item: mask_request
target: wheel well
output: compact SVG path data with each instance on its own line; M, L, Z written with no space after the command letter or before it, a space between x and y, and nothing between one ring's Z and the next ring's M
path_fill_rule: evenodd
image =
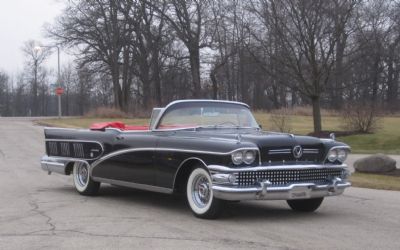
M75 162L71 162L67 163L67 165L65 169L65 173L66 175L70 175L72 173L74 165Z
M181 194L185 193L186 183L188 179L190 174L195 166L201 166L206 167L204 162L202 160L198 159L191 159L183 161L185 162L180 167L176 175L174 182L174 192L180 194Z

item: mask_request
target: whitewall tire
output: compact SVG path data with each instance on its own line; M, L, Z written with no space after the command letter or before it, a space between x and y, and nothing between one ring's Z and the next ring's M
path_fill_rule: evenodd
M89 164L82 162L76 162L74 163L73 172L73 179L74 185L79 194L86 195L96 195L99 189L101 183L93 181L90 176L90 171L89 173L90 168Z
M219 216L222 209L222 201L215 198L213 195L211 178L207 170L201 167L194 168L189 176L186 187L186 194L188 203L193 213L196 217L208 219L213 219Z

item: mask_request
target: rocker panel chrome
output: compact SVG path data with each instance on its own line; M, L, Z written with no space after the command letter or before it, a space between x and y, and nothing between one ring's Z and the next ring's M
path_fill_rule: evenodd
M118 180L104 178L96 177L92 177L93 180L96 181L103 183L113 184L114 185L121 186L138 189L149 191L157 192L162 193L171 194L173 193L173 189L143 184L131 182L122 181Z

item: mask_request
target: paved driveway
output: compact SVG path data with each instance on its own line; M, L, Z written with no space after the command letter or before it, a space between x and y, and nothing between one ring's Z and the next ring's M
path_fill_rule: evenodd
M284 201L264 202L242 202L229 205L222 219L212 221L200 220L193 217L183 200L165 195L126 189L103 185L99 197L84 197L77 194L72 186L72 178L55 174L49 176L39 168L39 158L44 152L42 127L34 126L27 120L0 119L0 249L143 249L147 248L164 249L352 249L400 249L400 192L350 188L342 197L332 197L325 200L321 208L315 214L301 214L290 211Z

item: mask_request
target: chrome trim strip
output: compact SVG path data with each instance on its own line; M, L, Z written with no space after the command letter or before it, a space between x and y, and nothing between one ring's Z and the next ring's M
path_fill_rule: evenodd
M112 157L123 154L128 153L134 152L149 151L157 151L178 152L189 153L202 154L223 155L229 155L233 153L234 152L241 150L254 150L258 152L259 160L259 164L261 164L261 157L260 152L258 147L246 147L240 148L227 152L202 151L200 150L179 149L175 148L160 148L151 147L147 148L131 148L115 151L104 156L98 159L94 162L91 164L90 171L90 175L92 175L93 169L102 162Z
M270 149L272 150L268 150L268 155L285 154L290 154L292 153L292 149ZM319 153L319 149L305 148L303 148L303 153L308 154L317 154Z
M304 153L307 154L319 154L319 149L309 149L305 148L305 150L303 147L303 155Z
M102 157L104 153L104 148L103 144L98 141L83 140L65 139L45 139L45 142L73 142L90 143L94 143L98 144L101 148L102 152L101 153L98 157L94 158L83 159L79 158L75 158L59 156L52 156L50 157L60 158L64 158L77 159L85 161L90 160L96 160Z
M55 127L44 127L44 130L66 130L83 131L87 132L92 130L89 129L81 128L71 128Z
M175 148L163 148L150 147L146 148L132 148L124 149L112 152L95 161L92 165L95 166L99 164L101 162L114 156L126 153L134 152L147 151L159 151L178 152L189 153L202 154L223 155L228 155L240 150L254 150L259 151L259 149L255 147L246 147L240 148L227 152L204 151L202 150L181 149Z
M271 149L273 150L268 150L268 155L284 154L291 154L292 152L292 150L290 149Z
M122 186L132 188L139 189L143 190L156 192L168 194L172 194L173 193L173 189L162 187L154 186L145 184L141 184L132 182L128 182L119 180L110 179L98 177L92 177L93 180L99 182L105 183Z
M208 169L211 171L227 173L238 172L254 172L258 171L279 170L288 170L309 169L344 169L348 168L346 164L337 165L329 164L321 165L313 164L311 165L288 165L266 166L249 167L243 168L234 168L218 165L208 165Z

